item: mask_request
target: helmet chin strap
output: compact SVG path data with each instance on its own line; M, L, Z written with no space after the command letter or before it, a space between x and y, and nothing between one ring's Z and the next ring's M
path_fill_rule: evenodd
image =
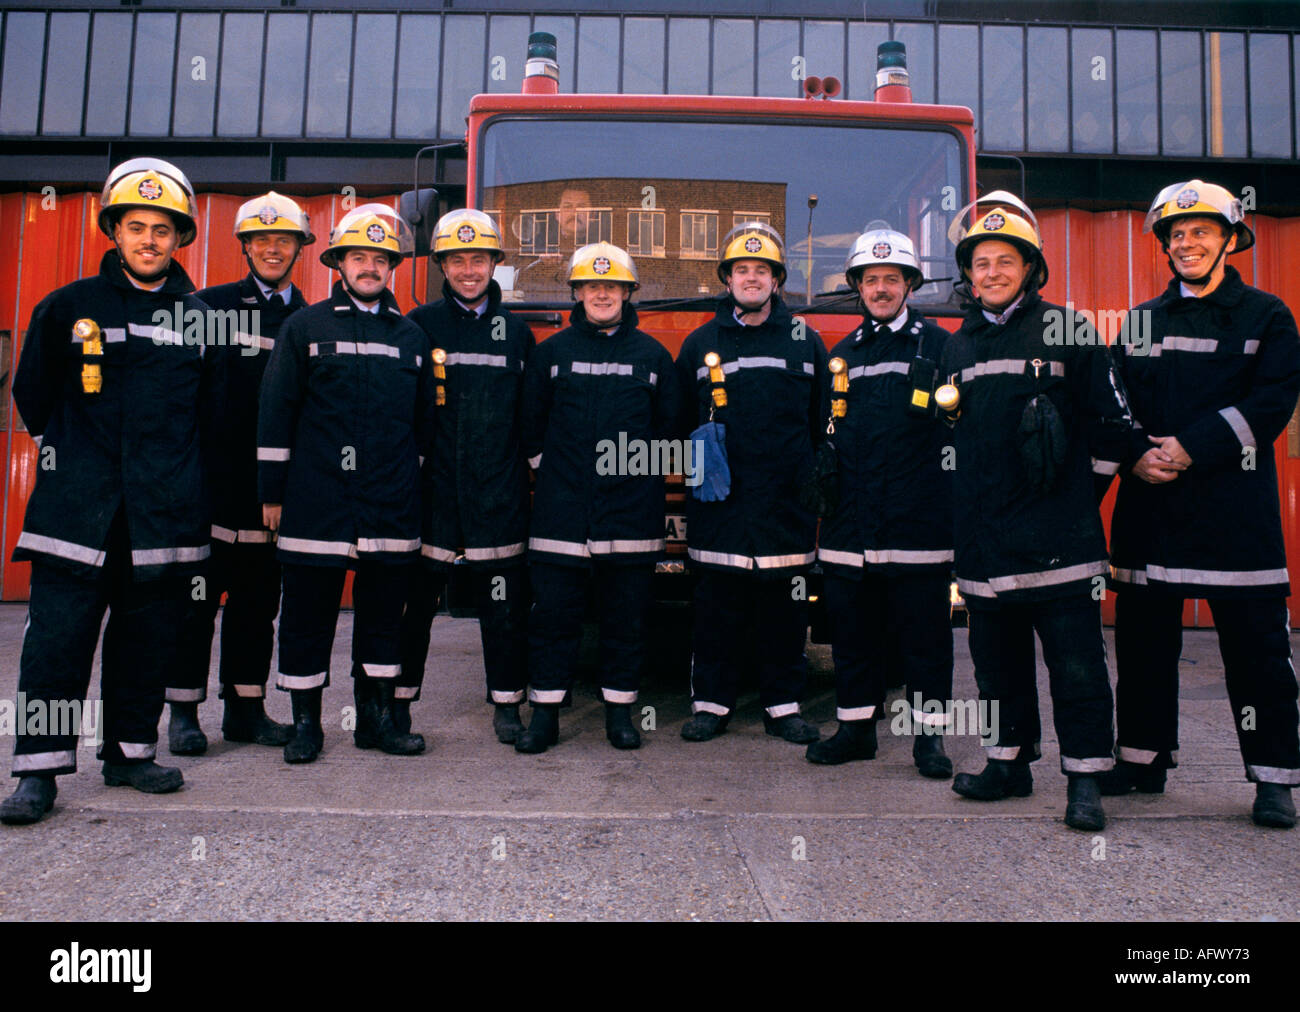
M122 254L120 247L117 250L120 264L126 274L142 284L149 285L155 284L166 277L170 270L171 262L169 259L167 268L151 276L144 276L132 269L127 260Z

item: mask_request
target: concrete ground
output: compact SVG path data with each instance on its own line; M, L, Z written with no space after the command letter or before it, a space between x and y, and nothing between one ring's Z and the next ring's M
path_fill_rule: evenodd
M1062 823L1065 797L1044 668L1038 672L1046 738L1032 796L994 804L970 802L914 772L908 739L882 731L880 756L873 762L821 768L805 761L802 748L765 736L752 687L725 735L711 743L687 744L678 733L689 712L685 686L653 675L642 694L644 747L619 753L605 742L601 704L589 679L576 687L573 707L562 711L560 745L540 756L520 756L492 736L475 621L440 617L435 623L424 696L413 719L430 744L424 756L403 758L356 750L340 722L350 703L350 612L341 619L325 707L325 752L313 765L288 767L278 750L223 742L216 692L199 710L212 745L200 758L158 758L183 770L187 784L176 794L155 797L104 785L92 747L79 748L80 771L63 779L53 814L34 827L0 827L0 920L378 919L825 920L1300 920L1300 832L1257 829L1248 818L1254 789L1243 778L1213 632L1189 632L1185 638L1181 703L1181 763L1164 795L1107 799L1108 827L1097 835L1072 831ZM0 605L0 700L14 700L25 607ZM834 732L834 697L828 648L810 645L812 674L804 713ZM945 739L959 771L983 766L976 736ZM975 698L964 629L957 631L956 698ZM272 691L269 710L288 720L288 696Z

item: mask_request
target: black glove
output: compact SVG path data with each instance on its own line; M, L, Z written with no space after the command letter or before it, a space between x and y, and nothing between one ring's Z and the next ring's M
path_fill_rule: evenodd
M799 502L802 507L820 517L826 517L833 513L838 506L840 495L840 486L837 453L832 442L826 438L815 452L813 466L810 474L800 489Z
M1032 488L1041 494L1047 493L1054 486L1065 459L1067 438L1063 421L1054 403L1046 395L1040 394L1033 397L1026 405L1018 427L1018 442L1027 480Z

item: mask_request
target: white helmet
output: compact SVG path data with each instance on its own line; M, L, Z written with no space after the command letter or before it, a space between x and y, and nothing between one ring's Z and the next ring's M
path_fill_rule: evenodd
M845 265L845 276L850 288L856 288L857 280L868 267L890 265L900 267L911 291L917 290L925 280L916 257L913 243L909 237L893 229L884 221L877 220L871 222L864 233L857 238L850 250Z

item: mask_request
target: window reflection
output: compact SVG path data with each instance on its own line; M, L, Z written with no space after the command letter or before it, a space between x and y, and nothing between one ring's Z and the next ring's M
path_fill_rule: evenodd
M46 135L80 135L87 61L86 56L91 16L84 13L53 13L50 18L48 51L49 55L45 69L45 84L41 132Z
M293 14L269 14L267 30L267 57L263 80L262 134L268 136L302 136L307 57L308 16Z
M1122 30L1117 32L1115 68L1117 91L1117 143L1119 152L1153 154L1158 153L1157 95L1156 31Z
M176 14L138 14L136 18L136 28L132 79L129 130L131 134L165 136L169 132L172 92L172 75L176 42L177 18Z
M221 137L256 136L260 91L258 84L262 76L263 16L255 14L228 14L225 18L222 40L217 132Z

